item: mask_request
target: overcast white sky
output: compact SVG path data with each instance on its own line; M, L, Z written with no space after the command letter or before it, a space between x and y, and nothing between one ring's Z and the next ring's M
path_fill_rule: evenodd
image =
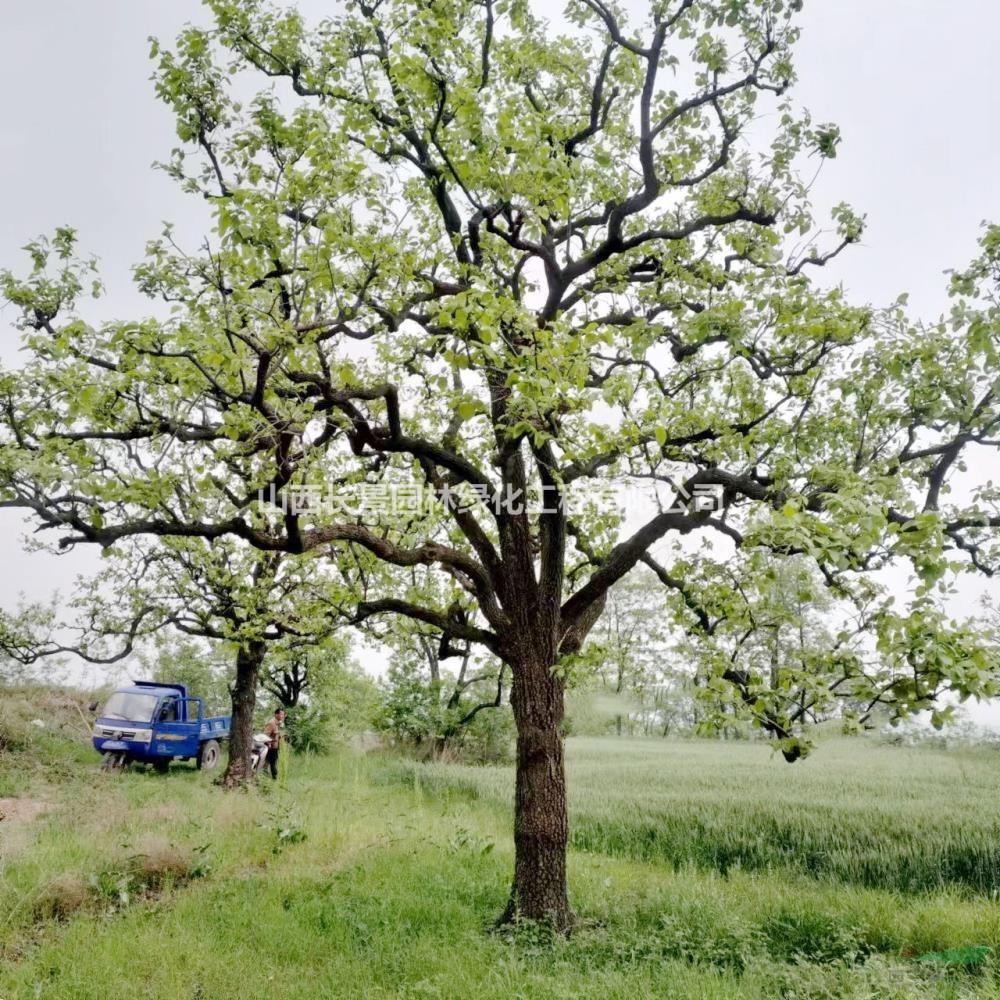
M830 266L828 280L843 281L857 299L885 304L907 290L913 311L930 319L947 308L942 272L971 259L982 219L1000 220L1000 92L995 83L995 57L1000 48L1000 7L990 0L806 0L797 62L800 80L796 95L818 121L836 121L844 136L837 159L827 164L813 189L818 217L842 199L869 216L865 240ZM3 193L0 266L22 267L18 249L28 238L66 224L79 229L82 247L99 255L109 293L101 308L106 315L124 316L149 309L130 287L129 269L167 218L190 234L203 230L204 206L183 195L150 163L166 156L176 141L171 117L152 95L147 35L170 39L186 21L208 22L199 2L185 0L4 0L0 50L0 93L4 104L0 141L0 189ZM0 604L11 609L22 592L28 599L46 598L53 590L69 591L75 575L98 565L94 552L81 552L62 557L22 553L19 517L0 511ZM0 353L10 359L9 319L0 314ZM304 0L298 5L310 16L330 12L331 2Z

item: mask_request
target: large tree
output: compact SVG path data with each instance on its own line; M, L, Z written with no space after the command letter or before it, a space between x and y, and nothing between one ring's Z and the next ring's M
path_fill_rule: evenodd
M994 438L996 322L937 338L965 374L944 404L935 390L936 360L898 317L849 307L840 292L815 290L808 273L860 237L861 221L846 205L835 209L836 239L821 247L794 164L803 156L832 157L840 139L834 126L815 126L789 102L797 0L654 0L638 25L607 0L570 0L565 32L539 17L526 0L356 0L318 26L257 0L209 0L215 27L186 29L172 51L155 46L157 92L175 113L180 144L165 169L214 211L215 230L201 247L180 248L169 230L136 270L141 289L171 304L170 317L89 326L75 305L90 276L70 230L31 245L33 273L3 280L4 296L23 310L27 364L1 381L5 430L0 466L4 504L27 508L67 546L152 534L218 539L231 534L266 552L352 552L364 587L352 616L403 615L436 628L449 643L480 643L509 666L517 734L514 877L507 914L571 924L566 878L567 819L562 737L564 679L613 586L664 538L698 540L696 562L728 559L734 546L810 555L832 583L893 553L910 556L930 580L953 547L990 569L989 531L1000 519L981 496L945 512L937 500L963 449ZM595 494L609 483L653 487L656 497L629 532ZM365 517L356 500L393 486L396 501L419 485L438 495L423 516L395 509ZM446 606L424 604L403 571L423 564L448 577L456 595ZM985 681L962 663L945 673L977 691ZM317 495L332 483L355 501L338 507Z

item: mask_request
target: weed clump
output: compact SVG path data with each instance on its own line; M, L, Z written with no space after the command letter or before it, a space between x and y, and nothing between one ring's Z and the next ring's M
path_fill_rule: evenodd
M68 920L83 910L89 909L93 899L90 885L84 877L74 873L64 873L49 881L36 902L34 909L34 919L39 922L48 920L61 921Z
M190 854L170 845L157 844L147 850L87 874L67 872L53 878L44 887L33 905L33 917L35 922L68 920L81 912L108 913L116 912L136 902L153 899L173 888L178 888L207 872L207 867Z
M157 846L136 857L133 876L135 882L145 893L158 893L169 887L182 885L198 876L198 868L193 862L191 856L172 846Z

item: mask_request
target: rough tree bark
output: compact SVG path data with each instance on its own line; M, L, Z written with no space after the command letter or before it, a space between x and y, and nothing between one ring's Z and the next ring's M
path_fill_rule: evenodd
M262 640L242 644L237 651L235 684L231 687L232 709L232 719L228 761L225 771L220 779L220 784L227 789L244 785L251 776L251 757L253 741L253 721L260 668L265 656L266 645Z
M566 861L568 825L562 727L564 684L553 672L545 657L529 656L514 665L511 700L517 731L517 747L514 826L515 867L510 899L499 923L506 923L518 918L545 921L561 932L568 930L573 922L568 896Z

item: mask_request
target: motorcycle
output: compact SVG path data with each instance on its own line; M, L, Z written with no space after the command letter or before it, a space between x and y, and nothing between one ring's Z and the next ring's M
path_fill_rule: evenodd
M251 755L251 766L252 774L256 777L258 773L264 769L270 744L270 737L262 733L258 733L253 735L253 747Z

